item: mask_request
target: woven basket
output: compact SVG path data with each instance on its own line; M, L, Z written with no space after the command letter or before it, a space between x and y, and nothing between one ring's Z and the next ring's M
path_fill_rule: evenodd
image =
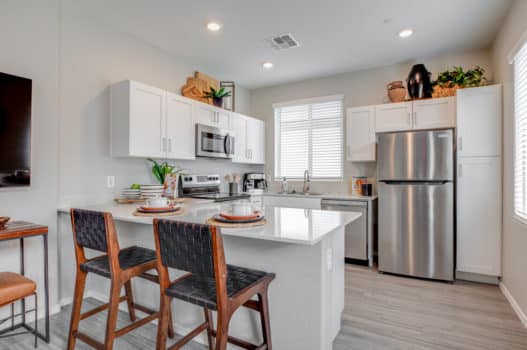
M389 83L387 86L388 96L391 102L402 102L406 100L406 89L404 86L402 81L396 81Z
M455 96L457 92L457 90L462 88L462 87L458 85L449 86L445 86L436 85L433 89L432 97L434 98L447 97Z

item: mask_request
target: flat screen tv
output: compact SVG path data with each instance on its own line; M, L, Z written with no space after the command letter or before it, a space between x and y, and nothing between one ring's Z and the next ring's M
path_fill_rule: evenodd
M32 80L3 73L0 73L0 187L21 187L30 185L31 169L30 159L31 133L31 109L32 87Z

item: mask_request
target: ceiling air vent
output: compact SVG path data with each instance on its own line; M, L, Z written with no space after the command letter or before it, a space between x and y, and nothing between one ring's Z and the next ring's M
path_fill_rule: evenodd
M281 50L293 48L301 46L300 45L300 43L289 33L285 34L281 34L277 36L267 39L271 46L274 50Z

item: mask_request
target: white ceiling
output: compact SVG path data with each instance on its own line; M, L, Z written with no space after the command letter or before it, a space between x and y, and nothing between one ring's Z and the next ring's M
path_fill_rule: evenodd
M138 37L174 55L178 59L222 80L233 80L245 87L254 88L310 78L393 64L417 58L427 57L450 51L484 48L490 45L511 2L507 0L296 0L92 0L76 0L83 13ZM273 51L264 40L274 35L291 32L300 43L301 47L283 51ZM214 33L206 31L206 24L210 19L223 23L221 31ZM409 27L416 32L411 38L403 40L398 37L399 30ZM261 65L266 60L274 63L273 70L264 70Z

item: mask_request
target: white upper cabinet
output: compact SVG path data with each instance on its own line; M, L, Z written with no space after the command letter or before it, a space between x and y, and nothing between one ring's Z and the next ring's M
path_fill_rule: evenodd
M195 159L195 145L196 123L204 124L233 132L235 137L235 151L233 162L253 164L265 164L265 123L260 120L221 109L160 89L133 81L123 81L111 86L111 155L115 157L132 157L178 159Z
M223 129L229 129L230 125L230 115L228 111L225 111L210 105L205 104L200 102L194 102L196 109L196 123L217 127Z
M173 159L195 159L195 138L193 112L194 107L192 101L180 95L171 93L167 93L166 106L166 140L162 141L166 143L166 157Z
M374 161L376 160L376 148L375 125L375 106L367 106L369 107L348 108L346 116L346 159L349 161L361 162Z
M165 126L166 91L132 81L123 81L111 87L111 156L155 157L157 158L164 157L166 151L162 136Z
M256 164L265 164L265 124L263 121L238 114L232 113L231 116L231 130L233 131L235 139L235 153L233 157L233 162L239 163Z
M246 135L247 129L247 125L246 118L241 115L233 113L231 116L231 131L233 132L235 139L234 149L234 153L232 161L238 163L247 163L249 159L248 158Z
M375 106L375 126L376 132L387 132L411 130L446 128L453 128L456 124L456 101L455 97L448 97L446 98L441 98L421 100L406 102L379 105Z
M413 104L413 129L417 130L422 129L449 128L455 127L456 123L456 97L448 97L446 98L438 98L414 101Z
M402 102L400 103L395 103L379 105L375 106L375 128L376 132L383 132L407 130L411 130L413 125L412 118L412 102Z
M247 148L248 156L250 163L257 164L265 164L265 124L262 120L251 118L247 118Z
M488 157L501 155L501 99L502 90L501 85L494 85L483 87L458 90L457 99L458 157Z

